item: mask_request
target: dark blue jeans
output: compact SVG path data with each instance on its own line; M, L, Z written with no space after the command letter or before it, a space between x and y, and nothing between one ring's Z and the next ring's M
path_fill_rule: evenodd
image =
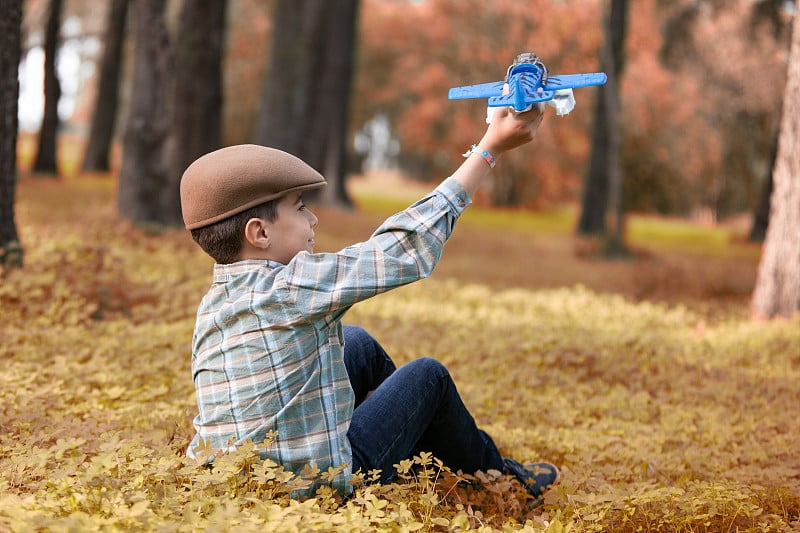
M431 452L453 471L461 470L467 473L492 469L503 470L503 459L491 437L479 428L463 403L448 370L433 358L421 358L397 368L378 342L363 329L355 326L344 326L345 348L344 358L351 384L355 394L355 408L348 434L353 453L353 471L378 469L382 471L381 483L389 482L395 474L394 465L423 451Z

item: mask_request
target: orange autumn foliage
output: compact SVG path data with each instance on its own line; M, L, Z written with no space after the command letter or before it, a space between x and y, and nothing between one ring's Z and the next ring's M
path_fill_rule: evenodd
M759 182L763 180L768 149L755 148L747 169L734 174L725 167L726 151L736 150L730 124L739 113L763 115L764 129L755 135L768 135L770 121L774 121L785 69L783 45L761 27L750 33L751 2L738 1L719 11L705 10L698 24L686 30L697 52L680 60L678 68L670 69L661 64L664 24L671 11L655 0L631 2L621 94L622 162L626 193L625 204L630 209L685 214L702 207L717 209L726 191L744 190L747 196L730 205L740 210L756 203ZM460 154L474 141L484 108L483 102L446 101L448 87L500 79L512 58L521 51L536 51L554 74L597 70L604 3L599 1L497 1L488 10L484 2L432 0L418 3L365 0L362 13L359 65L353 117L355 129L377 113L388 116L401 149L401 166L417 179L435 179L457 162ZM595 94L593 89L576 90L577 108L566 118L548 117L534 146L505 168L513 192L497 201L519 205L546 205L578 199L588 158Z

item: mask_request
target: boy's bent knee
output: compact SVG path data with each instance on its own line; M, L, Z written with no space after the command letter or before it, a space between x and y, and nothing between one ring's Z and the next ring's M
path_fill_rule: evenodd
M365 338L372 339L371 335L361 326L353 325L343 325L343 328L342 328L345 339L349 338L354 339L361 339Z
M426 356L410 361L408 364L413 366L415 371L423 372L427 375L434 375L441 378L445 377L450 378L449 372L445 365L436 359Z

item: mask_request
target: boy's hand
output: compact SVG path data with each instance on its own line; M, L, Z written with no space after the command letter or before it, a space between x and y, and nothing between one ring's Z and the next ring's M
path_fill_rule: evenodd
M545 104L539 103L532 107L529 111L518 113L507 107L496 108L490 124L478 146L489 152L495 157L507 151L532 141L544 116ZM490 172L494 164L487 165L482 157L468 157L462 165L450 176L460 183L471 197L478 190L484 177ZM469 154L478 153L473 150Z
M530 142L534 137L544 115L545 107L544 103L539 103L534 105L530 111L518 113L507 107L495 108L492 117L492 121L479 145L490 152L496 157L507 151Z

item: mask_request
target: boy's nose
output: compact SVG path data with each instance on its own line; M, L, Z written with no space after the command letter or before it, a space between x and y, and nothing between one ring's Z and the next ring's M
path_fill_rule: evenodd
M314 213L310 211L308 211L308 212L310 216L310 224L312 228L317 226L318 223L318 219Z

